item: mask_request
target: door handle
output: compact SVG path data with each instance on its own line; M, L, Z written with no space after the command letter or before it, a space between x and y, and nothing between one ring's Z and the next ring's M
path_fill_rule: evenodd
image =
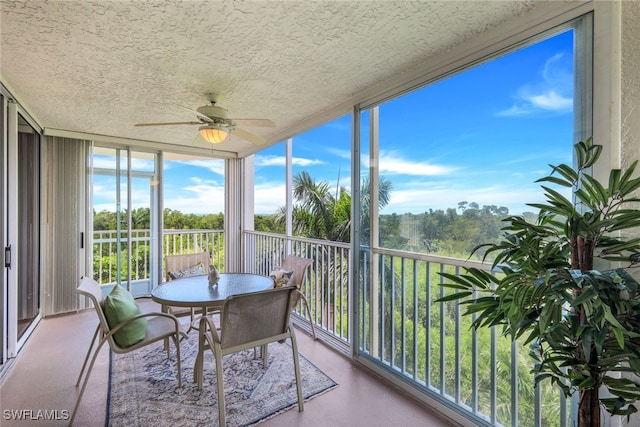
M11 268L11 245L5 247L5 268Z

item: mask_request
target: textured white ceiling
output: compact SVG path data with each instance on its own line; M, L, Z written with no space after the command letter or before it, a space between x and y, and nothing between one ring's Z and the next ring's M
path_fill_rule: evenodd
M42 127L176 144L192 145L198 126L133 127L138 122L189 121L196 118L191 109L207 104L206 93L218 93L218 105L228 109L232 118L268 118L276 123L276 128L245 128L276 143L320 116L330 115L358 95L412 68L500 23L533 8L531 1L175 1L1 1L0 78ZM259 147L233 136L215 148L245 154L256 151Z

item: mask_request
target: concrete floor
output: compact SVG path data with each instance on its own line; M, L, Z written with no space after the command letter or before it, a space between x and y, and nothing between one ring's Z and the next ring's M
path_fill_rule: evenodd
M85 353L97 323L93 309L75 314L44 319L35 331L13 363L0 386L0 427L60 426L69 425L63 411L72 412L78 393L75 384ZM312 426L368 426L419 426L440 427L455 425L435 412L372 374L367 370L319 341L315 341L301 330L297 333L299 352L337 382L339 387L305 403L305 410L299 413L295 408L260 424L265 427ZM74 425L83 427L104 426L105 420L108 379L108 351L105 345L96 363L78 411ZM11 419L11 411L31 410L34 417L38 411L57 411L59 420L46 421L33 419L19 421ZM149 310L157 308L148 303L143 309Z

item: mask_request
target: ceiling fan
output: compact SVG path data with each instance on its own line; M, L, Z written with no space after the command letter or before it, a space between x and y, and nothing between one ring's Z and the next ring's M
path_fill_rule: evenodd
M209 97L210 104L200 107L195 110L189 110L196 113L197 121L176 122L140 123L133 125L138 127L147 126L188 125L200 125L199 130L200 135L207 141L211 143L219 143L225 141L227 137L230 133L255 144L264 144L267 139L249 132L237 126L260 127L273 127L276 125L271 120L265 119L250 119L230 118L227 110L216 105L216 96L210 94Z

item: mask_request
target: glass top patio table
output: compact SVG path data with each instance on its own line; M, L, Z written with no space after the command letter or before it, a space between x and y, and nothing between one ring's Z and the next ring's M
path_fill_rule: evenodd
M226 298L233 295L262 291L274 287L274 282L272 277L249 273L221 273L218 284L214 286L209 286L207 275L194 276L172 280L151 290L151 298L164 306L193 307L204 307L202 308L221 306Z

